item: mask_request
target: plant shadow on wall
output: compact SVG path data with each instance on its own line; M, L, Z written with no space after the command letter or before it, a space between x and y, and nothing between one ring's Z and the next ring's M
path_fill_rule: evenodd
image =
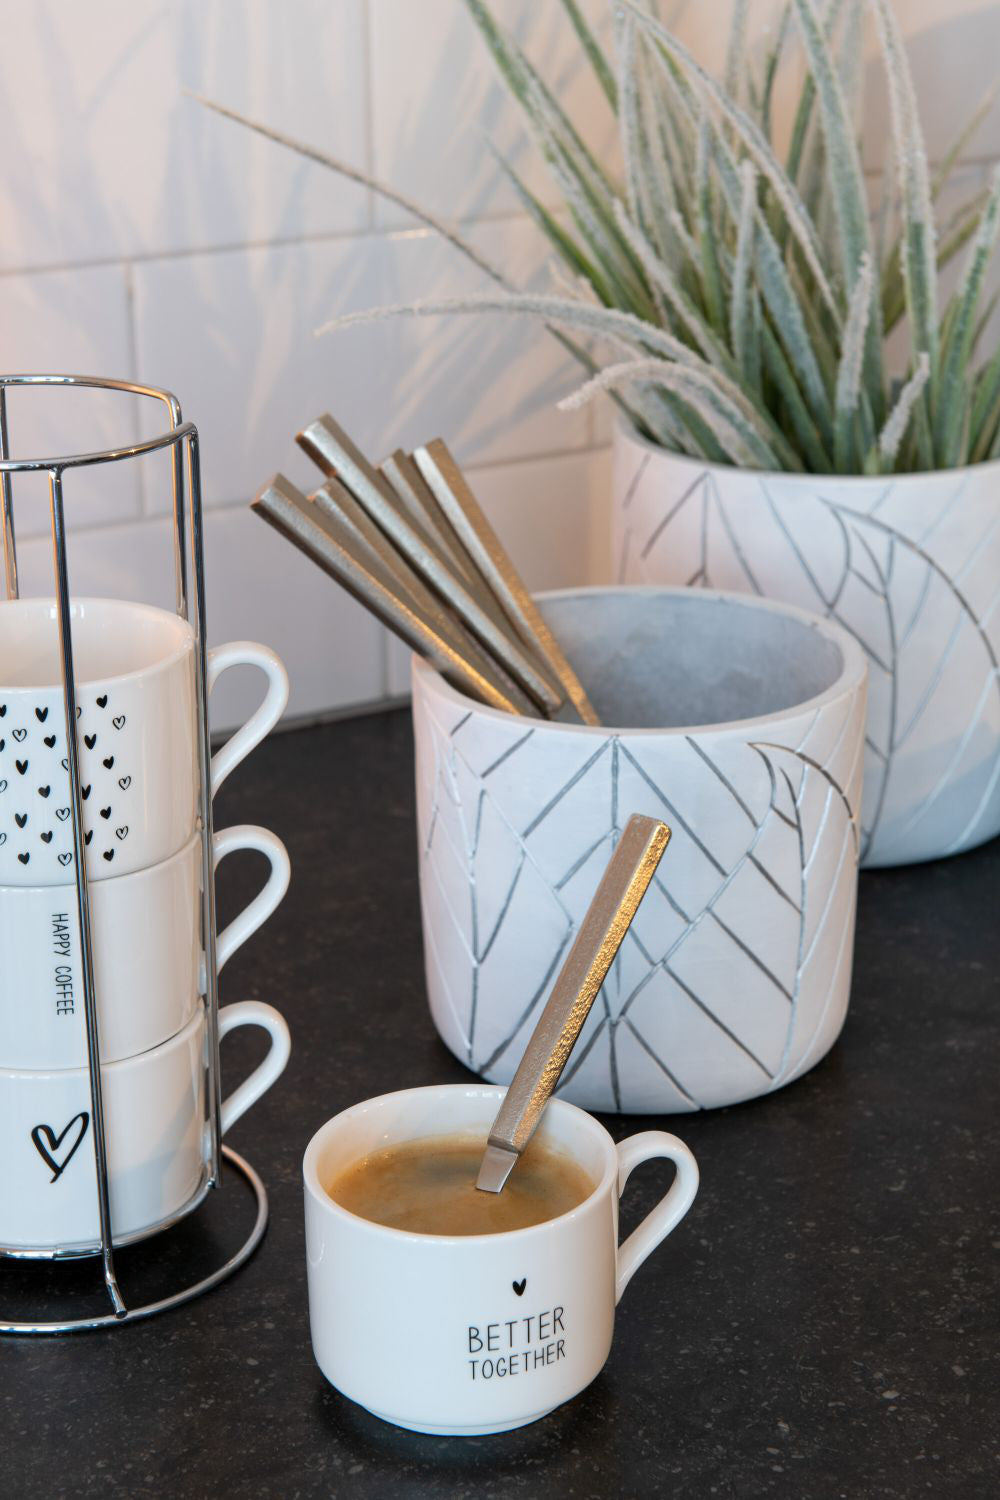
M618 125L623 167L620 182L596 158L548 85L481 0L465 1L557 184L565 212L553 213L504 162L508 182L554 251L556 286L549 294L528 293L449 225L390 186L370 184L439 233L494 282L495 291L344 313L325 320L323 333L390 316L493 312L541 322L585 366L591 378L560 406L571 409L606 391L620 408L619 564L622 579L710 585L768 594L837 618L863 642L872 667L872 714L863 820L868 863L892 863L956 852L1000 830L1000 622L995 576L1000 559L1000 524L989 460L1000 461L1000 349L989 350L987 278L1000 230L1000 169L945 219L937 209L993 100L986 99L931 171L903 40L891 0L788 0L757 62L749 45L748 4L736 0L721 82L704 70L645 0L618 0L610 52L593 35L576 0L561 5ZM865 24L872 21L892 136L876 210L871 214L859 145ZM778 143L777 100L798 50L805 63L784 142ZM249 126L350 176L344 165L239 116ZM755 491L741 501L726 489L751 480ZM892 370L888 348L902 348L902 368Z

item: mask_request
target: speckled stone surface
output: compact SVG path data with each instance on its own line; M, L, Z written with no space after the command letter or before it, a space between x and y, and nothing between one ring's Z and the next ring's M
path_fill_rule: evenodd
M290 894L274 920L235 957L222 978L223 999L263 998L283 1009L294 1032L293 1058L281 1082L232 1130L232 1143L257 1165L271 1192L272 1221L261 1250L235 1279L190 1307L126 1329L53 1340L0 1342L0 1490L9 1500L322 1497L456 1500L460 1497L787 1497L791 1500L929 1496L974 1500L1000 1494L1000 1125L997 1108L1000 843L945 863L863 876L854 990L846 1031L830 1056L802 1081L762 1102L670 1122L698 1155L703 1188L687 1220L640 1271L620 1306L614 1349L605 1371L582 1397L536 1425L507 1435L473 1440L418 1437L382 1424L328 1388L310 1357L299 1175L303 1146L320 1122L351 1102L386 1089L468 1076L435 1036L423 996L408 714L396 713L277 736L256 752L220 794L217 825L260 820L287 840L295 870ZM250 1224L249 1195L229 1181L195 1220L121 1262L126 1293L149 1295L237 1240ZM92 1288L94 1267L0 1267L0 1313L54 1312L56 1291ZM245 855L219 872L222 917L247 898L261 867ZM636 1174L625 1197L624 1228L650 1207L670 1170L651 1164ZM236 1081L262 1048L249 1032L224 1043L226 1078ZM606 1121L616 1138L657 1122L634 1118Z

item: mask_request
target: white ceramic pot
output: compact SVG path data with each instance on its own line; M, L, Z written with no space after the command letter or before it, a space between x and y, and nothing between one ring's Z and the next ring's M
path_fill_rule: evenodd
M659 1131L642 1132L616 1145L601 1124L559 1100L548 1107L538 1130L540 1140L579 1163L594 1185L591 1194L572 1211L527 1228L494 1234L455 1236L411 1233L373 1223L341 1208L325 1190L332 1178L376 1148L442 1134L467 1133L483 1141L503 1098L501 1090L459 1085L408 1090L365 1101L328 1121L311 1140L304 1157L305 1216L310 1322L314 1354L323 1373L339 1390L385 1420L419 1431L460 1436L497 1432L531 1423L584 1389L600 1372L610 1352L616 1305L636 1270L683 1218L697 1193L698 1171L692 1154L678 1138ZM635 1166L656 1157L673 1161L677 1170L669 1191L619 1248L617 1203Z
M148 869L93 884L90 902L101 1058L111 1062L152 1049L183 1028L198 1003L204 984L201 936L201 841L196 834L177 855ZM76 886L0 887L0 1068L42 1070L82 1068L88 1063ZM252 825L238 825L214 834L214 864L235 851L252 849L264 854L271 865L268 881L252 902L217 936L218 970L278 906L288 887L290 867L286 850L275 834Z
M78 708L78 742L89 880L95 881L142 869L175 855L195 830L198 775L193 630L184 619L149 606L111 599L75 599L71 616ZM73 844L56 603L51 599L0 601L0 885L63 884L73 870ZM210 794L275 725L288 701L288 678L280 659L266 646L243 641L212 648L207 657L208 690L228 667L250 665L260 668L268 681L264 700L248 721L213 755Z
M102 1067L102 1093L109 1168L112 1233L116 1244L150 1233L196 1205L204 1186L208 1144L206 1113L206 1025L202 1006L180 1033L153 1050ZM0 1078L0 1247L20 1253L85 1252L94 1248L99 1229L89 1073L84 1069L43 1072L3 1069ZM279 1012L265 1004L249 1001L225 1007L219 1013L220 1037L240 1025L260 1026L272 1040L265 1058L222 1104L221 1125L224 1133L282 1073L291 1050L288 1029Z
M663 816L673 838L566 1068L559 1092L587 1108L628 1112L677 1112L733 1103L788 1083L820 1059L840 1032L847 1006L853 941L866 672L863 652L842 628L789 607L739 596L674 589L586 589L541 596L542 610L585 684L605 727L576 726L517 718L483 707L458 692L419 659L413 667L421 892L427 981L432 1014L443 1040L464 1063L493 1081L509 1082L562 959L629 814Z
M1000 833L1000 461L952 471L866 478L757 473L680 458L646 442L621 423L615 438L613 546L617 579L622 583L683 584L749 592L798 605L840 623L867 650L870 678L862 828L862 862L869 866L902 864L958 853Z

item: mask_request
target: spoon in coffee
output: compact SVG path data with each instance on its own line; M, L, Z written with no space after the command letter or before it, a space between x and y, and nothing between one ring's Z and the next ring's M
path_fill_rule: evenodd
M670 828L656 818L635 814L629 820L583 920L491 1128L476 1186L483 1191L499 1193L533 1134L547 1102L556 1087L574 1045L670 839Z

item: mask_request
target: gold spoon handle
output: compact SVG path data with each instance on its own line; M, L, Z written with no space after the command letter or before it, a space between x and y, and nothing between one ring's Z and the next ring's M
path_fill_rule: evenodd
M670 829L661 820L634 814L629 820L595 893L490 1131L487 1149L477 1187L498 1193L536 1127L544 1107L555 1088L594 1001L670 839Z

